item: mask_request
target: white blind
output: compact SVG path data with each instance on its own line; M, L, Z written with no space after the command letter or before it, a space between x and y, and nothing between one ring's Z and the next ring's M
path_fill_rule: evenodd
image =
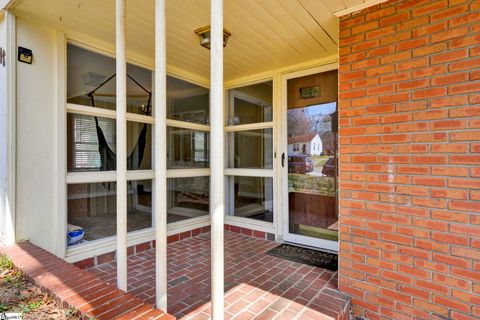
M93 169L91 170L99 169L101 165L100 155L98 151L98 141L95 123L95 118L92 116L73 114L73 125L74 129L73 133L74 147L74 157L73 161L75 169ZM115 152L115 120L106 118L98 118L99 125L102 130L109 147Z

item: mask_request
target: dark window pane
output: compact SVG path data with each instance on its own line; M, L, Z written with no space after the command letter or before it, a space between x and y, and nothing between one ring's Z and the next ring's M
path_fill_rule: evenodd
M228 214L230 215L258 220L269 222L273 222L273 178L255 177L247 177L233 176L227 178L227 206Z
M106 171L115 170L116 166L116 126L115 119L96 117L69 113L67 117L67 168L69 172L96 171ZM152 156L152 128L150 124L138 123L129 121L127 124L127 157L129 170L146 170L152 168L151 162ZM98 122L99 130L95 126Z
M228 134L227 139L228 139L229 153L228 166L231 168L256 168L269 169L273 168L272 156L273 152L273 145L272 129L265 129L261 130L254 130L234 132Z
M68 207L68 227L67 244L72 245L105 238L116 235L116 182L74 184L68 185L67 191ZM142 180L140 181L129 181L127 184L127 224L128 232L149 228L152 226L152 184L151 180Z
M111 153L115 154L116 150L116 130L115 119L96 117L69 113L67 116L67 167L68 171L98 171L102 169L106 170L108 166L102 165L107 157L107 153ZM110 149L110 151L105 151L101 157L99 149L98 134L102 134L104 139L102 147L104 151ZM97 133L96 123L98 123L100 129Z
M167 79L167 116L169 119L204 124L208 124L209 120L209 90L194 84L168 76Z
M195 177L191 178L182 178L168 179L168 214L167 219L169 224L170 223L206 215L209 215L209 177Z
M69 44L67 47L67 101L71 103L112 110L116 110L116 78L114 77L116 70L115 63L115 59ZM127 64L127 112L146 115L151 110L152 106L151 94L152 88L152 72L143 68L129 64Z
M128 170L147 170L152 169L152 126L149 124L127 121L127 166Z
M167 130L167 166L169 169L178 168L205 168L209 167L209 136L208 132L199 131L195 131L187 129L168 127Z
M238 125L255 123L268 122L272 121L272 81L262 83L238 88L229 91L229 101L227 125Z
M167 110L169 111L167 117L170 119L176 120L196 123L203 124L209 124L209 97L208 93L202 93L197 95L187 97L175 98L170 99L170 108Z

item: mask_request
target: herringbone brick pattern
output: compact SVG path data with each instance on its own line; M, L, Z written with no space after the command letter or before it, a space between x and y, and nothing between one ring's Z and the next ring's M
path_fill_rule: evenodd
M337 273L297 263L266 255L265 252L279 244L273 242L226 231L225 239L225 319L347 319L348 305L348 296L337 292ZM182 319L208 319L210 315L210 234L206 233L168 245L168 312ZM155 303L155 293L154 250L148 250L129 257L128 273L129 292L149 303ZM115 261L90 269L90 272L111 283L116 282Z

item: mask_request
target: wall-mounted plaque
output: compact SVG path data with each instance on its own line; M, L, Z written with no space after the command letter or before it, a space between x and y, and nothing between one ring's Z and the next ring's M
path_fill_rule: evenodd
M308 99L316 97L320 95L320 86L311 86L313 87L308 87L300 88L300 95L302 99Z

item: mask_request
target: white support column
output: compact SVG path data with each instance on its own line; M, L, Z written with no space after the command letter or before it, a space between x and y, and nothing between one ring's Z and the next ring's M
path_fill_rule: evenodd
M67 233L67 189L66 185L67 157L66 153L67 143L66 133L67 121L66 105L67 97L67 86L66 68L67 64L66 57L66 50L67 46L65 34L57 30L56 35L57 40L56 55L56 73L55 82L56 98L55 123L56 121L55 134L56 140L54 161L55 165L55 186L56 192L54 193L56 210L55 229L57 234L56 241L56 255L64 260L66 253L66 245L65 236Z
M211 169L210 186L211 241L211 284L212 320L220 320L224 318L224 211L225 196L224 165L224 99L223 76L223 0L211 0L211 55L210 68L211 72L210 79L210 110L211 136L210 165Z
M0 46L2 49L0 63L0 244L7 245L12 245L15 241L15 189L16 121L16 27L15 16L8 10L4 12L3 20L0 24Z
M155 234L156 244L155 255L156 261L155 265L156 277L156 307L166 312L167 310L167 199L166 140L166 36L166 25L165 0L156 0L155 5L155 85L154 96L155 132L154 141L155 159L154 163L155 175L154 193L155 223Z
M126 13L125 0L116 0L116 138L116 176L117 208L116 212L117 226L117 285L120 290L127 291L127 179L126 175L127 171L127 155L126 106L126 53L125 34L126 28L125 21Z

